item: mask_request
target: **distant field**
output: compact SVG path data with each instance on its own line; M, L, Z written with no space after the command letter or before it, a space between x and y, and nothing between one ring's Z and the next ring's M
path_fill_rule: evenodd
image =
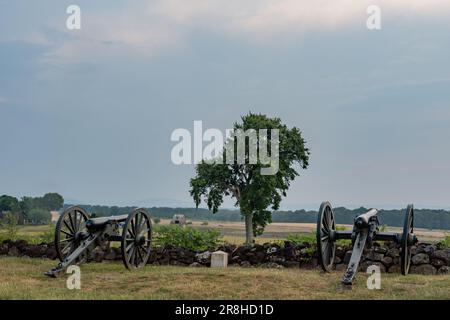
M312 223L272 223L266 227L264 234L256 239L256 242L261 243L273 241L284 240L290 234L310 234L315 233L316 225ZM245 227L243 222L210 221L206 222L200 221L192 221L189 226L201 229L217 229L221 232L222 240L239 245L245 241ZM33 239L51 239L50 233L54 228L54 226L43 225L39 226L20 226L18 236L28 240ZM415 231L421 242L437 242L445 238L445 236L450 234L450 231L436 230L431 230L416 228ZM392 227L388 227L386 231L397 232L402 232L402 228ZM170 224L170 219L162 219L159 225L166 225ZM338 225L350 231L352 226L348 225ZM2 230L0 233L0 238L6 233Z
M272 223L267 226L263 235L256 239L260 242L266 242L272 240L280 240L285 239L290 234L302 233L305 234L315 233L316 228L316 224L312 223ZM245 236L245 227L243 222L210 221L209 220L207 225L203 225L204 222L200 221L193 221L191 226L199 228L210 228L219 229L224 238L232 240L231 242L244 242ZM445 238L446 234L450 234L450 231L436 230L431 230L416 228L415 231L421 242L437 242ZM394 227L387 227L386 231L402 233L402 228ZM348 230L352 229L352 225L338 225ZM160 224L169 224L170 220L166 219L162 219Z
M81 266L81 290L67 290L66 285L66 275L54 280L46 277L42 273L54 266L55 260L0 257L0 299L175 299L323 299L450 299L450 276L433 276L409 275L405 277L397 274L382 274L382 289L369 291L366 287L366 275L362 273L357 275L357 281L352 290L342 289L338 282L343 274L336 272L325 274L318 270L245 268L235 267L224 269L198 268L166 266L149 266L132 272L128 271L119 263L86 264Z

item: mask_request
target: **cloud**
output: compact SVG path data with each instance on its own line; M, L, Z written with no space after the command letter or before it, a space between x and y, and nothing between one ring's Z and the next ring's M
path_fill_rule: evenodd
M59 30L64 36L52 41L47 35L46 40L51 42L50 49L45 55L43 61L55 64L75 63L101 57L106 58L110 56L125 56L132 58L132 54L149 57L156 53L179 46L182 41L183 30L166 19L156 18L150 14L143 14L142 8L138 6L131 6L127 9L106 14L95 12L87 12L82 10L82 30L71 31L63 28Z
M371 0L354 1L350 0L320 0L316 1L304 0L219 0L197 1L175 0L161 0L151 3L148 12L155 12L172 24L177 24L181 26L188 26L199 22L213 29L227 30L236 34L252 34L258 36L263 36L269 33L292 33L297 34L313 30L327 29L344 26L355 22L364 27L367 16L366 10L368 6L375 3ZM416 0L378 0L376 3L383 11L397 15L428 15L439 14L450 8L450 2L446 0L432 0L428 1Z
M125 8L112 8L107 12L91 12L82 8L82 30L76 31L62 30L65 34L64 40L53 42L51 48L45 58L47 62L67 63L82 61L89 57L97 57L101 55L110 55L135 54L147 57L186 45L189 36L202 29L220 35L228 35L235 38L243 37L265 43L280 36L285 37L300 37L311 31L328 31L354 24L364 29L367 17L366 8L374 2L366 0L356 2L352 0L315 1L305 0L190 0L156 0L151 2L134 2ZM449 0L396 0L379 0L375 3L381 7L383 16L399 17L448 15L450 4ZM47 44L52 42L46 37L35 33L30 37L33 41ZM62 28L59 21L58 28Z

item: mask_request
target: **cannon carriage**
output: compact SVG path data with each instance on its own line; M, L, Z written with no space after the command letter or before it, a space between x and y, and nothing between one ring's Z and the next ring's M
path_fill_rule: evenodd
M116 241L121 243L121 254L123 263L127 269L133 269L142 267L146 264L150 255L152 236L152 224L150 216L147 211L141 208L133 210L131 214L97 218L90 218L85 210L81 207L77 206L73 206L64 211L58 219L55 230L55 239L54 244L60 263L54 268L44 274L50 277L55 277L60 273L66 270L69 265L82 263L88 260L90 252L98 246L103 247L107 246L112 241Z
M403 232L399 233L379 232L379 222L376 209L372 209L367 212L356 217L354 223L352 231L342 231L336 230L336 224L332 206L329 202L323 202L320 207L317 222L317 248L319 264L325 272L331 272L335 257L336 241L342 239L347 239L352 241L353 248L349 263L342 280L343 285L351 285L356 275L361 258L365 247L371 247L373 241L392 241L400 245L401 249L401 274L407 275L410 267L411 253L410 247L419 241L414 234L414 208L412 204L407 206L404 219Z

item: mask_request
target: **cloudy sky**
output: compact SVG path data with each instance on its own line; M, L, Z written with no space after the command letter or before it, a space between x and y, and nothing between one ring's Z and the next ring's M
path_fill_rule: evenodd
M86 203L128 205L192 205L188 192L188 183L193 174L193 166L175 166L169 157L174 143L169 140L175 128L193 129L193 120L202 120L205 128L228 129L240 116L250 111L281 117L288 125L300 127L311 151L311 165L293 185L282 206L289 209L317 207L322 200L331 200L335 205L400 207L410 202L429 207L450 208L450 2L446 0L382 0L362 1L256 0L52 1L0 0L0 194L37 195L56 190L72 201ZM382 29L373 31L366 29L367 8L371 3L381 7ZM72 3L81 7L81 30L68 30L66 9Z

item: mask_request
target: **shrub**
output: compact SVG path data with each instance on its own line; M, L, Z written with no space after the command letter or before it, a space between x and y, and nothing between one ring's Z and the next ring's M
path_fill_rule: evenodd
M40 235L39 239L39 243L44 243L49 244L54 242L55 232L55 230L53 226L50 226L50 229L47 231L46 231Z
M49 211L44 209L34 208L35 209L31 209L27 214L28 219L30 219L31 220L33 224L37 224L50 223L51 219L51 215Z
M18 219L17 215L11 212L8 212L5 217L2 224L2 227L5 231L2 236L3 239L17 240L18 230Z
M312 233L304 234L298 233L300 234L290 234L287 236L287 240L294 243L295 244L302 244L303 242L307 242L312 244L315 243L316 243L316 235Z
M161 219L157 217L155 218L153 218L153 222L156 224L159 224L161 221Z
M209 223L206 221L205 221L200 224L203 226L207 226Z
M186 249L197 250L205 250L215 248L219 245L219 240L220 232L216 230L200 230L189 227L181 228L178 226L159 226L154 229L153 242L155 246L165 246L169 245Z
M445 235L444 241L443 239L442 242L445 247L450 247L450 235Z
M339 239L341 240L337 240L336 243L337 246L346 247L348 247L352 245L352 241L349 239Z
M291 234L287 236L287 240L292 242L295 244L301 244L305 242L315 245L317 242L316 237L316 233L314 232L315 233L301 234ZM346 240L342 239L336 241L336 245L341 246L347 246L351 245L351 240Z

